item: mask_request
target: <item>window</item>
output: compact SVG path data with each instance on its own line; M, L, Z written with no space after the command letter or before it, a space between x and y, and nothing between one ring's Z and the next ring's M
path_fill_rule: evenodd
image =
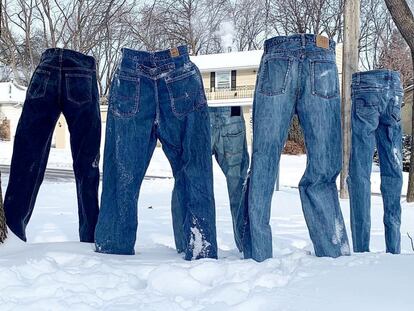
M216 72L215 83L216 81L216 89L230 89L231 87L231 71L220 71Z

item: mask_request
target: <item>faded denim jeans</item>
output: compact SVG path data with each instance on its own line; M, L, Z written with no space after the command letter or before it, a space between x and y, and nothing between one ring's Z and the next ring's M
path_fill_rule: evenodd
M402 185L402 136L400 120L401 120L400 112L403 95L403 90L398 72L387 70L375 70L371 71L355 73L352 78L352 143L348 181L350 197L352 238L353 242L353 248L355 252L369 252L370 226L371 185L370 181L373 157L375 146L377 146L380 163L381 181L381 190L384 208L384 217L386 252L400 254L401 195Z
M40 62L33 75L29 86L23 108L16 131L8 186L6 191L4 204L7 223L11 231L26 242L26 235L25 230L32 214L38 192L43 179L48 159L53 133L59 116L62 112L68 124L76 185L78 202L80 241L94 243L94 233L99 211L98 202L99 170L99 158L101 134L101 124L98 89L97 84L94 58L71 50L55 48L46 50L42 55Z
M297 113L304 135L307 152L307 164L305 172L299 184L299 188L303 211L316 256L325 256L336 257L349 254L349 244L341 210L335 181L341 169L341 127L339 86L338 75L335 59L335 44L332 40L319 43L316 35L303 34L284 37L276 37L266 41L264 54L261 62L253 106L253 145L251 171L246 186L244 201L245 209L244 213L245 227L242 233L244 257L260 261L272 257L272 235L270 223L271 202L281 154L286 141L289 128L293 115Z
M232 107L209 107L210 120L211 126L211 140L212 152L216 160L223 172L226 178L235 239L238 249L242 250L242 245L238 233L243 229L243 218L239 218L240 203L242 195L243 185L246 177L249 164L249 157L246 138L246 130L242 107L236 106ZM176 247L178 252L185 250L182 230L183 214L177 196L178 189L174 189L172 205L172 215Z
M96 250L103 253L122 254L134 254L137 229L137 205L140 188L158 139L171 165L178 194L178 198L184 217L182 228L185 244L185 259L217 258L217 250L210 136L210 124L207 103L199 69L190 61L186 46L180 47L155 53L123 49L121 63L113 79L110 91L104 157L103 188L101 200L101 208L96 231Z

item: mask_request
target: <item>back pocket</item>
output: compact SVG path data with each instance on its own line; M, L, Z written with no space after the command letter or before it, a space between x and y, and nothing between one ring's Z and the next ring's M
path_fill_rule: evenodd
M44 97L47 89L47 85L49 80L50 74L50 73L51 72L40 69L36 69L31 79L30 85L29 85L27 93L27 97L31 99L36 99Z
M172 78L166 76L166 84L169 94L171 102L171 107L173 112L175 116L181 118L187 115L193 111L197 108L201 107L206 105L206 98L204 92L203 87L200 76L197 70L194 69Z
M339 95L337 67L335 61L323 60L315 60L311 62L311 76L312 94L320 97L329 99L335 97Z
M109 108L112 113L117 116L125 118L134 116L138 112L139 108L140 82L140 78L127 76L116 74L113 80L111 85L110 96Z
M289 74L291 67L291 60L286 57L274 57L268 59L264 61L263 66L261 70L260 81L260 86L259 91L265 95L272 96L280 94L285 93Z
M394 99L390 102L391 110L391 115L392 117L397 123L401 121L401 108L403 101L403 93L397 93L394 97Z
M245 126L242 121L230 124L229 124L222 127L222 132L221 134L223 141L224 156L228 165L233 166L239 165L242 163L243 155L243 151L246 138Z
M69 73L65 74L67 95L68 100L76 104L81 105L91 102L92 98L92 74Z

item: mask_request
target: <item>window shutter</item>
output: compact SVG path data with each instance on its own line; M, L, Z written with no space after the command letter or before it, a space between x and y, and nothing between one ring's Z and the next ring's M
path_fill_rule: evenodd
M232 70L231 73L231 90L236 90L236 70Z
M215 72L211 72L210 75L210 91L212 91L215 87Z

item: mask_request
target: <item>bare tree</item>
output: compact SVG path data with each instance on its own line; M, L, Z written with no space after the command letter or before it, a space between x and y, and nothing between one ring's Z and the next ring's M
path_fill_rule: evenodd
M30 34L27 33L27 24L18 22L22 19L22 13L27 7L21 7L22 2L14 3L8 0L5 1L0 3L1 9L2 30L0 38L0 62L10 67L13 73L13 75L17 83L20 83L26 79L21 79L21 73L26 71L22 68L26 68L27 62L25 61L24 52L27 48L22 51L22 46L24 49L24 42ZM22 32L13 29L13 25ZM24 38L22 41L22 35Z
M269 21L272 26L275 33L281 35L287 35L295 33L307 33L324 34L333 39L339 42L342 38L343 14L344 0L270 0L270 14Z
M98 80L101 93L106 94L108 84L113 72L120 46L125 43L124 38L128 36L129 32L125 22L127 15L131 13L135 5L135 0L80 0L70 1L48 0L5 0L2 4L2 18L3 30L0 40L0 63L12 69L14 79L20 84L27 84L33 71L39 60L41 54L45 48L63 47L94 55L98 62ZM122 36L115 34L120 34L120 27L123 27Z
M384 43L384 44L379 50L378 68L386 68L394 70L399 71L402 77L402 82L404 87L409 86L412 82L412 63L410 49L398 30L395 28L391 36L389 41Z
M140 12L142 18L140 24L133 20L129 23L136 43L141 44L149 50L163 49L182 44L188 44L191 54L196 55L200 53L209 54L207 53L217 52L221 49L220 42L219 31L221 23L228 18L228 0L160 0L144 6Z
M371 70L379 67L379 60L382 48L387 45L391 38L394 26L392 19L383 1L381 0L361 0L361 20L359 44L360 63L362 68L366 70Z
M236 0L232 6L231 12L234 25L235 35L235 43L238 51L249 50L260 49L266 36L266 15L268 14L268 10L266 10L266 1L260 0Z
M121 55L120 51L123 46L128 45L130 36L128 25L126 21L130 18L133 6L126 6L117 11L113 18L108 18L105 22L105 27L101 34L103 40L90 51L97 61L97 76L99 88L101 96L106 96L109 90L109 86Z
M406 0L385 0L387 6L393 19L395 24L399 30L401 34L407 43L411 51L411 57L414 61L414 17L412 12ZM414 139L412 139L411 144L411 154L410 163L409 178L407 194L407 202L414 202ZM413 96L412 111L412 132L414 135L414 98Z

